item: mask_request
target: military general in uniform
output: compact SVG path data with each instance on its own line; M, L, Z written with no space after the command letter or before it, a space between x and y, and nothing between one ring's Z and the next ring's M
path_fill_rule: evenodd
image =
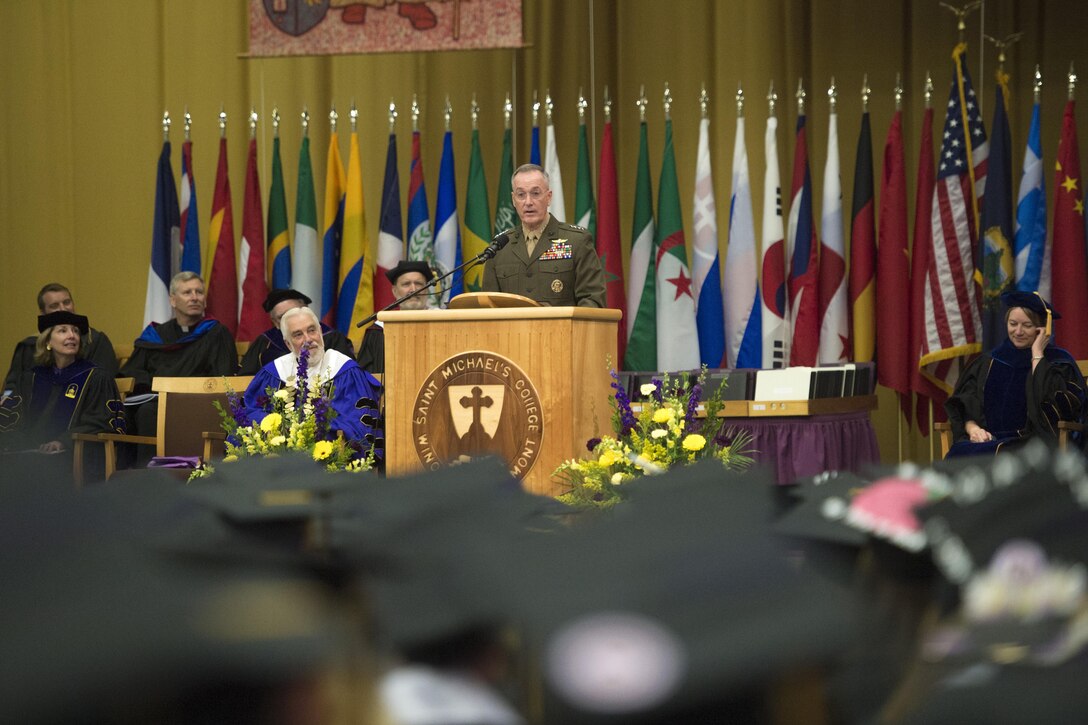
M563 306L605 307L605 291L603 270L591 235L586 229L560 222L548 212L552 194L547 173L537 164L525 164L516 170L512 178L512 193L515 208L522 224L508 231L509 241L485 266L482 287L484 291L512 293L528 297L544 305Z

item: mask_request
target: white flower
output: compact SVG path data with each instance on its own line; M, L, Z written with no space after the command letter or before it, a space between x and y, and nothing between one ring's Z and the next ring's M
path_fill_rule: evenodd
M286 444L286 437L282 435L278 435L273 437L268 441L271 446L280 446Z
M658 439L666 437L668 435L668 431L664 429L654 429L651 433L651 438Z
M657 386L654 382L642 384L639 390L643 396L647 396L652 394L657 390Z
M273 397L277 399L287 401L291 394L286 388L281 388L275 392Z
M621 472L616 472L618 473L613 474L611 478L611 485L618 485L622 483L625 477L625 474Z

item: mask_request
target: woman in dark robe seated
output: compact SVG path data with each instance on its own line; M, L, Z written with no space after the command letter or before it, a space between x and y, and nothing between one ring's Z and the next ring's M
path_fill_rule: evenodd
M18 452L59 453L70 449L70 433L125 432L122 406L115 381L85 357L89 326L87 317L66 311L58 311L38 317L39 334L35 346L35 366L19 380L13 395L5 398L0 408L0 447L5 451Z
M1057 424L1060 420L1083 423L1088 408L1085 381L1074 358L1064 349L1052 345L1047 316L1054 320L1061 318L1038 293L1016 291L1003 294L1001 299L1007 307L1006 316L1008 339L970 363L960 377L954 393L945 404L954 437L948 456L990 454L1034 436L1053 443L1058 439ZM1078 434L1071 439L1079 446L1081 442Z

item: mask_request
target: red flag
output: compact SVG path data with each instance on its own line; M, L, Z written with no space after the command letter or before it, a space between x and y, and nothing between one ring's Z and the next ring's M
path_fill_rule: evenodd
M788 279L788 291L793 329L789 365L794 366L812 366L816 364L819 344L820 321L818 305L818 246L813 215L811 180L808 161L805 126L806 118L802 115L798 119L791 191L792 200L789 217L788 234L792 249Z
M849 294L852 322L853 360L857 362L872 362L875 348L875 310L877 288L875 270L876 252L872 150L869 114L866 110L863 114L856 156L852 211L849 283Z
M927 108L924 114L920 145L911 264L910 325L910 350L911 388L917 396L915 417L920 431L926 437L929 432L929 402L934 404L934 419L945 420L943 404L948 394L922 374L919 360L924 342L926 328L925 297L926 274L932 253L932 230L930 217L935 186L932 128L933 124L933 109Z
M1088 358L1088 264L1086 260L1083 192L1081 186L1080 165L1073 100L1069 100L1065 108L1062 131L1058 152L1054 191L1055 196L1052 257L1053 261L1053 306L1063 316L1056 324L1056 329L1060 334L1060 344L1078 360Z
M904 413L909 422L911 416L909 404L911 371L909 350L902 341L910 339L910 308L900 303L909 299L910 289L909 278L907 210L905 164L901 124L901 112L897 110L894 115L885 146L880 198L881 204L879 219L877 275L876 286L884 303L876 306L877 331L877 370L879 383L898 392Z
M268 294L265 258L263 215L257 166L257 153L256 140L250 138L247 163L243 210L243 226L240 250L240 267L244 272L241 294L240 316L236 340L250 342L257 338L268 326L268 318L263 309L263 303Z
M597 251L604 269L606 284L606 307L621 310L624 316L618 326L618 356L615 362L617 369L621 366L626 350L627 313L622 260L619 222L617 173L613 146L611 121L606 121L603 130L599 175L597 232Z
M238 319L238 279L233 232L232 207L228 170L226 140L221 138L211 217L209 239L214 246L206 277L206 315L225 325L232 335L236 332Z

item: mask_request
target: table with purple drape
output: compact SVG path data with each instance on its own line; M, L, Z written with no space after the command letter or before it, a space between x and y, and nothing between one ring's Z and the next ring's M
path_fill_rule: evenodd
M796 417L729 418L725 426L747 431L752 437L751 447L756 451L752 456L757 465L769 466L774 470L779 484L788 484L800 477L813 475L830 470L858 471L867 464L878 463L880 459L876 435L868 411Z

